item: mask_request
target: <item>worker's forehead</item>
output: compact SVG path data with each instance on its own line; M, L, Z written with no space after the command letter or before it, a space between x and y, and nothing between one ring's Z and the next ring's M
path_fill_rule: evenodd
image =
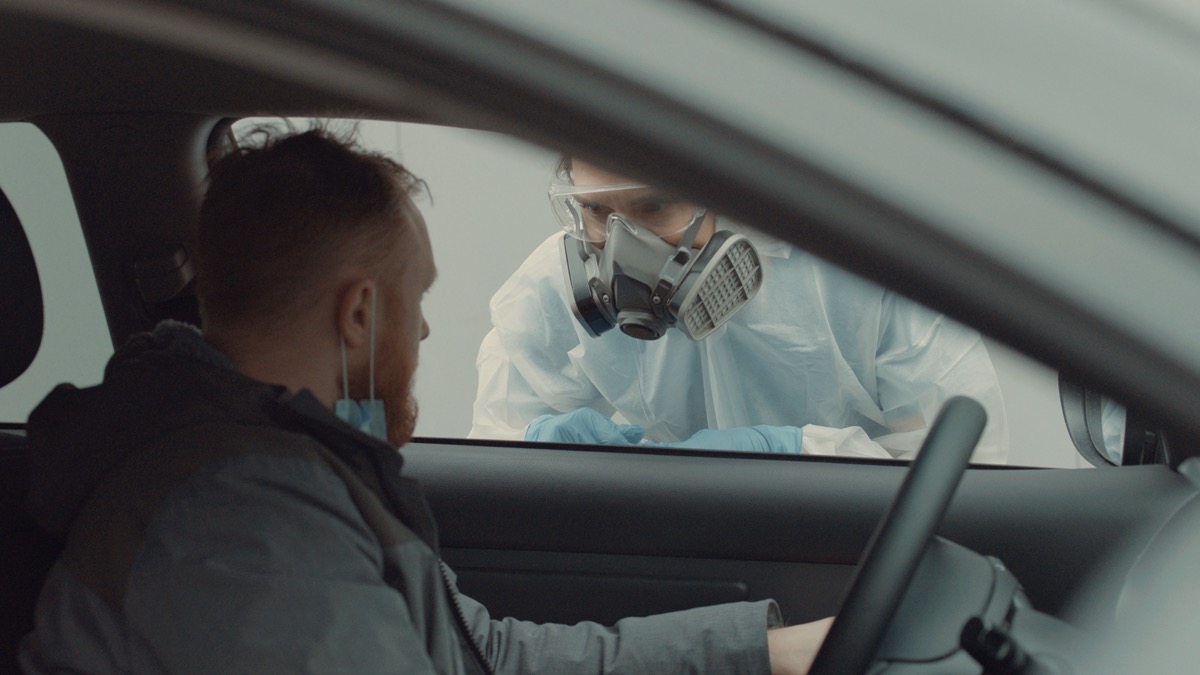
M571 175L572 181L576 186L599 185L610 185L639 182L631 180L627 177L575 159L572 164Z

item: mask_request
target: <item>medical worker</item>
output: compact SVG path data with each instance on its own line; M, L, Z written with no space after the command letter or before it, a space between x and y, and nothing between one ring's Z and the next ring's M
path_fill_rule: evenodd
M943 402L955 394L971 396L985 405L990 421L972 461L1003 464L1007 457L1007 422L999 385L987 350L976 332L785 243L717 216L703 206L579 161L563 158L549 191L552 208L565 232L553 234L533 252L491 299L492 328L480 345L472 437L611 444L662 444L686 447L869 457L913 458Z

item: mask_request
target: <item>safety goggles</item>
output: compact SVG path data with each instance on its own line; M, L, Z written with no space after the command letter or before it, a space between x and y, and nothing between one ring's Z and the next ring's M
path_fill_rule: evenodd
M607 240L610 214L619 214L627 224L643 228L664 239L686 230L704 218L706 208L693 202L676 198L661 190L644 184L630 183L599 185L573 185L568 175L560 174L557 180L550 185L548 193L552 209L560 225L571 237L594 243L602 243Z

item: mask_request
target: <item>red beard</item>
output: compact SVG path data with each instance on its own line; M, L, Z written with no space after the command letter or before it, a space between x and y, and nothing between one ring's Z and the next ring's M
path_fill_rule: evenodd
M406 387L402 394L393 394L383 393L385 410L387 418L388 440L399 448L411 440L416 427L418 408L417 403L411 392L411 387Z
M383 331L381 338L377 343L376 372L377 397L383 399L387 422L389 442L399 447L409 443L416 427L418 407L412 393L413 379L416 363L406 363L407 360L399 347L404 343L388 333L391 331Z

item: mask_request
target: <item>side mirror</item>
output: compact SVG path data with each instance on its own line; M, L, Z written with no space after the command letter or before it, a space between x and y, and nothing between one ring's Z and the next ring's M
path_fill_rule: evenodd
M1097 467L1149 464L1168 464L1171 459L1166 435L1137 409L1129 409L1116 401L1095 391L1070 381L1060 373L1059 378L1060 400L1068 432L1076 448L1084 458Z

